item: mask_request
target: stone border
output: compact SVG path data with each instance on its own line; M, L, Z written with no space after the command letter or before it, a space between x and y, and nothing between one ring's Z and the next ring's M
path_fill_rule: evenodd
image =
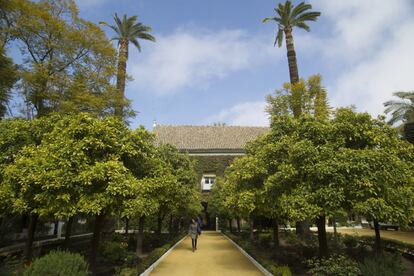
M175 244L166 252L156 261L150 266L142 273L141 272L140 276L148 276L159 264L167 255L169 255L172 250L185 239L187 238L187 235L184 236L184 237Z
M273 274L271 273L258 262L236 243L233 240L223 233L221 234L232 243L237 249L253 263L264 275L268 276L272 276Z

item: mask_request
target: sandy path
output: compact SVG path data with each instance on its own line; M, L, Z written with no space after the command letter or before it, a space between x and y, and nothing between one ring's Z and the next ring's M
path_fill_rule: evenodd
M198 249L193 253L191 249L191 239L188 237L175 248L153 271L150 276L172 276L176 275L185 276L200 276L207 275L212 276L216 275L218 276L235 275L240 276L247 275L251 276L258 275L263 275L239 250L224 237L220 234L215 232L203 232L198 241Z

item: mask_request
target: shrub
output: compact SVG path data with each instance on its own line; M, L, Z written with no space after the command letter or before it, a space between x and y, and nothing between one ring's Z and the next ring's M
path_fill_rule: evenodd
M354 261L342 255L337 255L329 258L321 259L312 259L307 261L307 264L312 268L308 271L313 275L318 276L328 276L332 275L339 276L356 276L361 274L358 264Z
M359 241L358 237L357 237L350 235L345 235L342 239L342 241L347 248L356 248L358 245Z
M366 258L360 265L360 270L364 276L394 276L403 275L404 269L400 255L394 254L388 254L384 253L384 254Z
M81 255L63 251L53 251L48 254L42 257L35 260L30 267L25 270L24 275L27 276L42 276L46 275L65 276L69 275L74 276L85 276L89 275L88 268L88 264Z
M140 273L144 271L160 258L171 246L170 244L167 244L162 247L154 249L151 253L138 264L138 272Z
M287 266L279 266L272 265L267 267L267 269L275 276L292 276L292 273L289 267Z
M259 245L264 248L268 248L269 247L271 242L272 242L272 235L270 234L260 234L259 237Z
M107 260L113 264L121 264L126 261L127 258L129 254L128 255L127 247L127 243L123 242L109 241L105 241L107 242L103 242L100 246L99 252L102 257Z

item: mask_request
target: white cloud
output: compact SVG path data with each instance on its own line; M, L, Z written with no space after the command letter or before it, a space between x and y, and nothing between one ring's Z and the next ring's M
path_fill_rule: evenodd
M179 29L172 34L165 36L157 35L157 42L146 49L141 55L131 57L129 64L133 64L136 59L136 64L131 66L129 71L135 81L129 84L135 88L160 95L173 94L184 88L206 86L210 81L223 78L234 72L241 70L253 70L254 66L269 62L275 63L282 55L282 51L275 51L266 35L253 36L241 30L222 30L214 32L199 30L187 30Z
M395 0L391 1L375 0L366 1L360 0L337 1L327 0L314 0L315 9L322 10L322 15L332 26L332 30L331 35L323 38L322 41L317 42L324 56L336 60L343 60L349 63L355 61L371 58L375 51L380 49L386 42L385 38L389 36L398 29L400 24L412 18L412 5L411 0Z
M206 123L222 122L226 123L230 125L249 126L269 126L269 122L267 113L265 113L266 102L262 101L255 102L250 102L240 103L234 106L227 109L221 111L217 114L210 117L206 119Z
M371 60L359 63L358 65L342 74L334 84L333 89L336 92L333 101L335 105L349 105L354 103L362 111L367 111L374 115L382 114L384 109L383 103L391 98L392 92L404 90L414 90L414 55L413 51L414 39L414 22L399 27L393 36L390 36L391 42L381 50L377 52Z
M355 105L359 111L367 111L375 116L383 113L384 109L383 103L391 98L393 92L401 90L414 90L414 34L414 19L413 15L414 7L412 0L397 0L391 1L373 0L369 1L355 0L343 1L313 0L314 8L321 11L326 23L333 25L327 29L332 32L325 31L323 37L317 37L314 33L304 34L298 32L297 38L299 50L311 58L320 57L326 68L331 68L337 72L328 80L330 99L334 106L342 106Z

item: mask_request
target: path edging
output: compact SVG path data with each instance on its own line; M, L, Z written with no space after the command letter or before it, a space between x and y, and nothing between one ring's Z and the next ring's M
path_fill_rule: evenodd
M230 238L226 235L223 233L221 233L224 237L230 241L237 249L253 263L264 275L268 276L272 276L273 274L271 273L265 268L256 260L250 255L242 248Z
M186 234L183 238L176 243L167 251L156 261L149 267L143 272L139 275L142 276L148 276L150 272L152 272L166 256L169 255L172 250L186 238L187 238L187 236Z

